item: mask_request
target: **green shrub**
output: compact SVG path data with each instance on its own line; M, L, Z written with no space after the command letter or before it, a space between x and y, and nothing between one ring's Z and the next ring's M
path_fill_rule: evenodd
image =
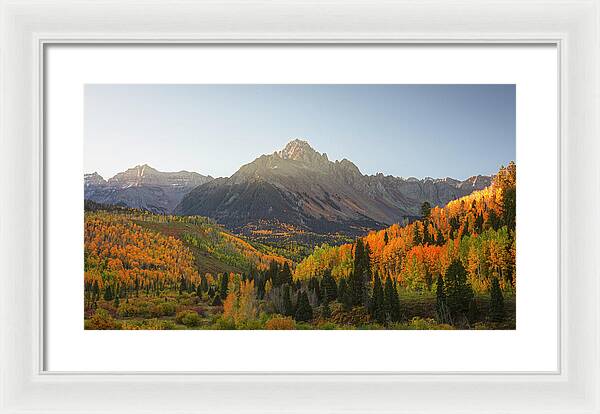
M199 315L196 311L188 310L184 310L176 314L175 319L177 323L182 324L188 327L195 327L200 325L201 319Z
M121 329L126 330L167 330L176 329L175 325L172 321L168 320L162 320L155 318L146 320L138 321L127 321L122 323Z
M150 314L155 317L172 316L176 314L176 304L169 302L161 302L161 303L153 305L150 310Z
M121 327L119 323L115 321L113 317L104 309L98 309L92 317L85 324L85 329L94 330L117 330Z
M318 329L323 330L336 330L341 328L336 324L332 322L323 322L318 325Z
M236 325L232 318L226 318L220 317L215 320L215 321L212 326L212 329L219 330L234 330L236 329Z

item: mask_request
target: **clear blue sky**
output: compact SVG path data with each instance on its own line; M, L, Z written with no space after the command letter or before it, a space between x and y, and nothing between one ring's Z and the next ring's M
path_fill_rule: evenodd
M501 165L515 159L515 85L85 85L84 172L96 171L105 178L136 165L146 163L162 171L189 170L216 177L232 175L240 166L263 154L282 149L293 138L305 138L318 152L326 152L331 160L347 158L355 163L363 173L374 174L378 172L398 176L466 178L474 174L494 174Z

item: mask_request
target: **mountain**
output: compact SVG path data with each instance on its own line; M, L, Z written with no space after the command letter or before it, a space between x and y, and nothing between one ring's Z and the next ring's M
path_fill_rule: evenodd
M251 227L255 230L267 230L275 223L292 226L300 230L318 233L335 232L351 235L363 234L366 229L381 228L396 222L413 219L419 216L421 204L426 200L433 206L442 206L455 199L489 186L491 177L476 176L463 181L451 179L431 179L402 178L382 175L363 175L357 166L348 160L330 161L326 154L315 151L306 141L292 140L281 150L269 155L263 155L252 162L243 166L229 178L219 178L199 186L186 195L175 210L175 214L208 216L231 228L246 228Z
M117 174L107 181L96 172L84 175L84 198L98 203L106 204L121 205L133 208L139 208L162 214L172 213L173 210L188 192L200 185L210 181L214 178L208 176L204 176L194 172L181 171L177 172L161 172L147 165L139 165Z

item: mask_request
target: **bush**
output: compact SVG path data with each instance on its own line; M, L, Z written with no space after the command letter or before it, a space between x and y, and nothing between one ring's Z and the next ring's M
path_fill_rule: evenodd
M116 322L110 314L106 310L102 309L98 309L92 317L85 324L85 329L94 330L115 330L120 329L120 324Z
M155 317L168 316L172 316L176 314L176 305L170 302L163 302L152 306L152 307L150 311L151 315Z
M414 317L407 323L395 323L390 326L390 329L403 330L452 330L455 328L453 326L446 324L442 324L437 322L432 318L426 318Z
M121 329L126 330L169 330L176 329L176 325L170 320L162 320L155 318L146 320L138 321L127 321L122 323Z
M147 304L142 304L142 305L131 303L122 303L119 307L116 314L120 317L127 317L140 316L144 317L149 315Z
M236 325L232 318L228 318L218 317L212 326L212 329L219 330L236 330Z
M176 322L184 325L188 327L195 327L200 325L201 319L199 315L196 311L189 310L185 310L177 313L175 317Z
M345 310L342 305L336 303L331 306L331 321L339 325L345 325L360 326L369 324L371 321L370 315L368 313L367 309L361 306L355 307L349 310Z
M265 325L265 329L270 330L292 330L296 328L296 323L292 318L276 315L267 321Z
M318 329L323 330L336 330L341 328L336 324L332 322L323 322L318 325Z

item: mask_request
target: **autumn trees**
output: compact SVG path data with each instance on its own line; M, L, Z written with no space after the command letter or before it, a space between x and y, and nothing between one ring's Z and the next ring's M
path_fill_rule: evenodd
M357 291L361 289L357 276L353 271L358 264L359 273L379 273L382 278L390 277L398 282L402 288L412 291L431 291L438 275L444 276L450 264L458 259L466 269L467 279L475 292L484 293L489 291L493 279L497 277L502 290L515 288L516 222L515 218L516 166L512 163L499 171L490 187L449 203L444 207L433 207L424 202L421 208L421 218L404 226L395 224L384 230L371 232L361 240L361 244L349 244L333 247L325 245L315 249L314 253L297 265L294 274L295 279L304 280L323 273L327 268L336 280L346 278L353 294L352 302L355 306L358 302ZM364 246L368 246L370 269L362 270L362 263L366 262L363 254Z
M85 217L84 240L84 282L86 291L96 292L96 298L100 290L105 301L110 301L119 298L124 299L129 293L136 294L141 290L152 293L167 287L179 289L183 283L185 287L195 285L201 281L194 264L193 256L180 240L147 230L115 214L99 212L91 214L87 213Z

